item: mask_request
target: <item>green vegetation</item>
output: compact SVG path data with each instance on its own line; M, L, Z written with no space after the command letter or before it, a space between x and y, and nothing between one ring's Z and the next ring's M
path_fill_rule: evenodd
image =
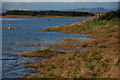
M110 20L114 18L120 18L120 10L116 10L118 11L112 11L107 13L99 18L99 20Z
M109 32L109 28L111 28L111 26L112 26L119 23L120 20L116 19L113 19L109 21L105 20L99 20L101 21L97 20L93 20L89 22L85 22L84 24L84 22L68 25L70 24L58 27L50 28L48 28L41 31L57 31L67 33L87 33L85 34L94 33L99 33L104 32L108 31L106 32L110 33L115 30L110 30ZM105 26L106 24L110 24L106 27L102 27L100 26Z
M10 10L12 11L8 11L2 14L3 16L8 15L21 15L34 16L39 16L37 17L46 16L94 16L94 14L89 12L83 12L69 11L51 11L53 10L49 11L31 11L17 10Z

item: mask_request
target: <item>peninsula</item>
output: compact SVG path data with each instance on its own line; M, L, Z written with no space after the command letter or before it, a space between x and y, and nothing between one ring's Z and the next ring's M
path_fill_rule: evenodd
M90 12L86 12L72 11L52 11L54 10L46 11L32 11L18 10L11 10L9 11L8 11L4 13L2 13L2 17L79 17L86 16L84 17L91 16L96 16L94 14Z

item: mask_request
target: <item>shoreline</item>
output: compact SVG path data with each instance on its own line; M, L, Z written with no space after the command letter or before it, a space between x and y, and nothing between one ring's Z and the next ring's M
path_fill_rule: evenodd
M41 18L44 17L42 18L53 17L96 17L94 16L33 16L21 15L7 15L5 16L0 16L1 17L9 17L7 18L11 17L22 18Z

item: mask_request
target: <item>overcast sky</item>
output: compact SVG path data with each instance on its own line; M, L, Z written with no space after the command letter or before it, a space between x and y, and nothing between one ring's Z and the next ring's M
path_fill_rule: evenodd
M4 2L3 5L3 9L27 9L32 10L30 9L35 10L60 10L71 9L86 8L104 8L108 9L117 8L118 7L118 3L116 2L76 2L72 3L66 2Z
M119 0L2 0L2 2L119 2Z

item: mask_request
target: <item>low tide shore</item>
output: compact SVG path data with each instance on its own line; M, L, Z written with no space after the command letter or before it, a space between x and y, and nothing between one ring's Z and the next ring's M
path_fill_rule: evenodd
M49 28L41 31L57 31L65 33L77 33L88 34L90 35L86 36L94 39L90 40L83 41L71 38L65 39L63 42L54 44L52 45L46 45L44 49L36 51L32 51L24 53L18 54L20 55L16 54L15 56L36 57L47 57L41 61L36 62L38 63L26 64L25 66L31 68L29 67L35 68L37 72L44 73L40 75L34 75L26 76L26 78L118 78L118 37L119 39L118 32L118 24L119 20L117 19L113 19L109 21L105 20L101 20L99 21L94 19L94 20L87 22L83 22L74 24L70 24L62 26L51 28ZM65 52L57 51L55 50L70 50L69 52ZM31 56L28 55L33 55Z

